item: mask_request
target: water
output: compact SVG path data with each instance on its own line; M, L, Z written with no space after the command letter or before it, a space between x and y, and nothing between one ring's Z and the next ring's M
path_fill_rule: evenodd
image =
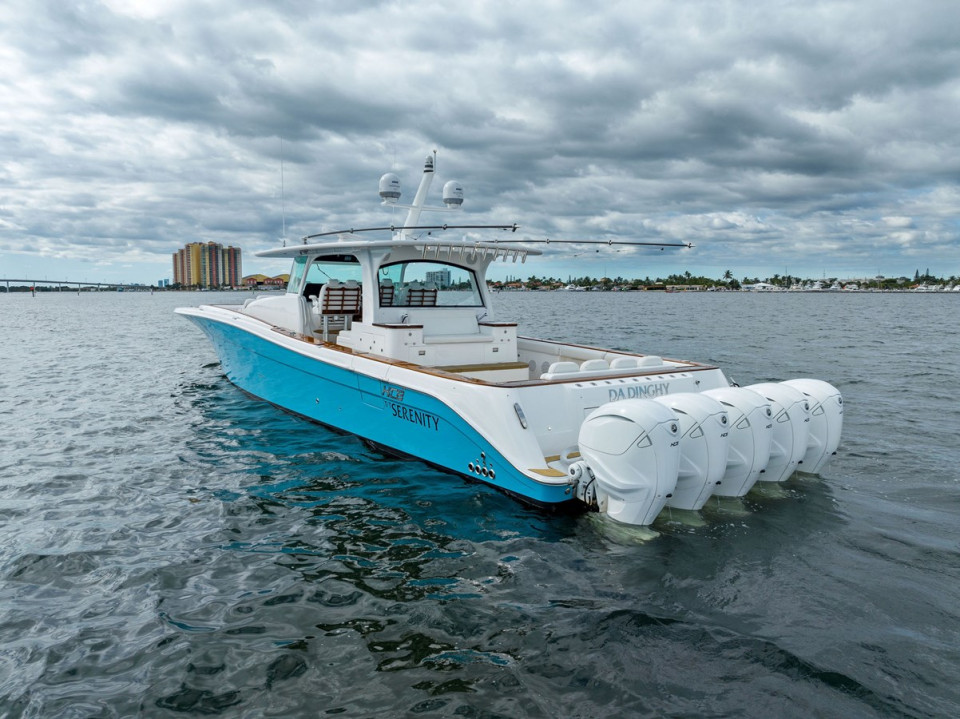
M793 717L956 716L960 710L960 465L956 313L960 297L951 295L791 295L615 293L503 293L496 305L530 334L720 363L739 384L809 375L835 383L845 395L845 428L840 450L821 478L794 478L778 492L754 493L737 506L709 504L698 524L680 515L656 525L659 537L612 526L597 515L550 515L475 483L376 454L351 437L334 434L248 397L225 381L206 338L171 309L230 297L207 294L0 294L0 717L350 716L469 717Z

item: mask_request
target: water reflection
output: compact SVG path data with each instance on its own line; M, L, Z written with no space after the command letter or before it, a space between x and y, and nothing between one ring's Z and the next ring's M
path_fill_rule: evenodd
M491 589L514 578L508 566L516 557L498 555L497 543L505 541L558 542L568 538L577 519L529 508L491 488L431 469L420 463L383 457L361 443L247 398L220 378L182 389L177 405L192 424L193 434L185 443L182 460L192 468L198 482L190 493L200 504L219 503L219 525L206 532L193 567L171 567L159 603L161 619L179 635L175 643L186 655L211 644L210 631L217 635L217 692L191 662L157 702L157 706L191 712L220 711L264 691L283 691L286 680L310 681L320 669L331 643L365 651L379 674L411 673L409 685L431 695L470 692L484 668L499 670L515 661L515 651L473 634L474 623L452 606L489 601ZM250 652L270 657L266 672L248 668ZM451 679L429 679L430 674L460 673ZM346 673L361 671L365 663L356 659ZM217 477L216 487L205 479Z

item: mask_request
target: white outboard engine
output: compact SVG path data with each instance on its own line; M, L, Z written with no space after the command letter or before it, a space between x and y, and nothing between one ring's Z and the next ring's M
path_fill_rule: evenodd
M666 505L677 509L698 510L704 506L725 474L729 447L729 421L727 411L719 401L702 393L676 393L653 399L674 411L679 419L681 436L680 443L681 456L676 487L672 495L667 498Z
M791 476L797 469L807 450L810 420L810 399L796 388L784 383L759 383L747 387L764 397L770 402L773 415L773 432L770 459L760 478L760 482L782 482Z
M769 402L754 391L739 386L708 390L702 393L719 401L727 409L730 427L730 441L726 472L720 483L715 487L714 494L719 496L736 497L744 496L754 485L769 461L772 437L772 410Z
M803 473L818 474L839 445L843 420L843 401L839 390L826 382L814 379L793 379L782 383L797 389L810 399L810 427L807 449L798 469Z
M680 459L680 425L676 413L665 405L650 400L636 399L608 403L593 411L582 424L579 432L578 445L585 464L595 478L596 498L600 510L615 520L629 525L649 525L662 509L667 498L676 488Z

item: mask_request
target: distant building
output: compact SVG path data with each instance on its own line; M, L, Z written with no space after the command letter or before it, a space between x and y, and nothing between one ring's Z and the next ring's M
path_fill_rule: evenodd
M443 269L441 270L425 272L425 281L429 283L434 283L439 289L444 289L450 286L451 282L451 272L447 269Z
M209 288L241 286L242 268L241 249L230 246L225 248L217 242L191 243L173 254L173 265L174 283L184 287L204 287Z
M263 285L269 278L262 274L254 274L243 278L243 284L247 287L254 288Z
M289 281L289 274L284 274L273 277L269 277L262 274L255 274L242 278L242 285L249 288L285 288Z

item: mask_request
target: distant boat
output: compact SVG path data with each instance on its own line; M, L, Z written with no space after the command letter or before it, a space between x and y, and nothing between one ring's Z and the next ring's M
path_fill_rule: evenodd
M762 292L767 292L782 291L782 287L764 282L757 282L759 283L747 284L742 285L742 289L747 291Z
M458 209L463 201L462 187L452 180L443 187L444 208L429 208L424 205L434 174L434 160L428 156L419 187L402 226L328 232L303 238L303 243L259 252L259 256L293 260L286 294L250 299L240 305L207 305L176 309L206 332L217 350L226 376L244 391L294 413L360 437L381 448L486 483L537 504L552 506L578 503L628 525L649 525L665 506L697 510L712 496L743 496L759 481L782 481L798 469L817 474L838 446L844 413L839 391L825 382L807 378L738 388L714 365L517 335L517 323L495 318L485 274L493 262L524 262L540 253L519 240L502 237L516 225L420 225L421 211ZM390 172L380 179L380 195L386 207L399 207L400 180ZM460 239L479 230L495 232L491 240Z

